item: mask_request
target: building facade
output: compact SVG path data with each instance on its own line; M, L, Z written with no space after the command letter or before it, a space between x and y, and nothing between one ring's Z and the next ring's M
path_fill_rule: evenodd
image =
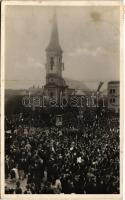
M108 83L108 108L111 110L113 110L118 113L120 108L120 82L118 81L111 81L109 82Z

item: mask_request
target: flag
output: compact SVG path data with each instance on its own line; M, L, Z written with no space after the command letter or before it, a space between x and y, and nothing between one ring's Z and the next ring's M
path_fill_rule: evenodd
M97 91L101 91L100 90L104 82L100 82L98 87Z

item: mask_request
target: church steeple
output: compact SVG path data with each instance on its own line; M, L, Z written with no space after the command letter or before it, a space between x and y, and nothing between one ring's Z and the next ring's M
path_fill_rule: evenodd
M55 11L52 20L52 27L50 41L48 46L46 50L46 84L44 88L45 90L45 94L50 97L54 96L58 98L60 97L60 92L63 92L67 86L64 79L63 78L62 73L64 65L62 61L62 55L63 53L59 43L59 37L58 33L57 20L56 13Z
M48 47L47 46L46 51L57 51L60 52L58 51L62 52L62 50L59 43L59 39L58 30L57 21L56 10L55 10L53 15L52 22L52 28L50 40Z

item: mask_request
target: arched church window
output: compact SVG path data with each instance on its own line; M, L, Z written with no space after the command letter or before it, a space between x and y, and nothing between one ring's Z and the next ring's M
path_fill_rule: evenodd
M59 57L59 63L61 63L61 57Z
M52 56L50 60L51 72L53 70L54 62L54 60Z

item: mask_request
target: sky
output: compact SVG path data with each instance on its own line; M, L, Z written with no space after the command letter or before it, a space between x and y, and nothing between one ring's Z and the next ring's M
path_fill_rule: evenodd
M60 44L63 51L63 60L65 69L62 75L68 79L82 81L91 89L96 87L101 80L105 82L113 80L119 80L119 42L119 33L120 11L118 6L79 6L71 7L61 6L56 8ZM33 85L42 87L45 83L45 72L46 54L45 50L49 42L50 38L53 12L54 10L52 6L14 6L6 6L5 19L5 76L6 82L5 84L6 88L19 89L28 88Z

